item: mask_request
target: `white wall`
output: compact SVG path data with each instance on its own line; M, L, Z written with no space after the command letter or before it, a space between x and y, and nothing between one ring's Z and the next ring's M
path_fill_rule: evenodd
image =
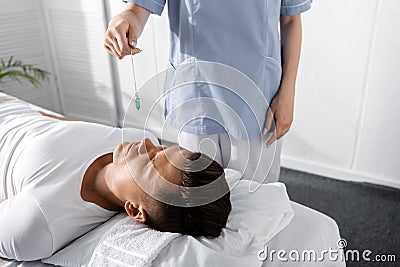
M15 1L0 1L0 58L7 58L12 55L26 63L35 64L51 73L49 81L44 83L42 88L36 89L26 82L20 83L9 81L1 85L1 90L30 102L73 118L98 122L110 125L118 125L116 102L113 85L109 58L103 47L102 42L106 28L106 22L103 2L95 0L71 0L67 1L55 0L15 0Z
M49 50L45 21L41 18L43 18L40 0L15 0L11 1L0 1L0 59L7 60L12 56L16 59L21 61L25 64L33 64L43 69L53 72L52 61L50 56L44 52ZM6 79L0 85L0 90L49 109L56 111L60 111L60 107L57 95L54 76L51 76L49 80L42 83L43 88L36 88L26 81L16 82Z
M63 114L69 117L98 122L110 125L117 125L116 101L113 86L110 62L109 58L103 47L102 41L106 30L106 24L105 11L103 2L95 0L70 0L66 1L56 0L42 0L43 19L45 20L47 34L51 50L44 52L52 57L59 97L61 101L61 107Z
M400 18L395 12L400 9L400 2L395 0L375 1L356 0L352 1L342 0L331 0L329 1L314 1L312 11L303 15L304 38L302 56L297 87L295 118L292 129L285 139L283 150L283 166L345 180L366 181L375 183L400 187L400 118L400 106L396 103L400 97L400 82L397 77L400 64Z

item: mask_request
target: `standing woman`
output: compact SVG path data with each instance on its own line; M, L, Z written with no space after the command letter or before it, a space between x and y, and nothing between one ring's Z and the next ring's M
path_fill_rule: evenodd
M186 101L200 97L216 98L219 103L225 103L238 115L246 130L240 132L230 123L225 124L212 118L207 120L207 107L203 110L205 114L189 121L181 121L174 115L171 123L180 130L179 145L193 151L201 150L225 166L241 171L246 179L252 179L262 182L274 182L279 179L282 138L289 130L293 119L295 85L300 55L302 35L301 13L311 8L311 0L231 0L227 1L217 0L168 0L168 6L170 29L170 63L175 69L183 62L209 61L227 65L241 72L254 83L265 100L263 105L238 101L228 92L214 88L204 88L204 85L196 85L194 90L177 92L166 98L166 116ZM165 5L166 0L131 0L126 4L126 9L110 21L104 42L105 48L119 59L130 53L142 31L150 13L160 15ZM251 127L255 116L258 120L258 127ZM226 116L221 115L219 119L223 121ZM137 48L132 53L141 51ZM248 94L257 94L249 91Z

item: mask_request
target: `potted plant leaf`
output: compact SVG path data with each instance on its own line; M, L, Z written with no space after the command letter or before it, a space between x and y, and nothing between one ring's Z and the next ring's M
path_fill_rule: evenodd
M22 80L26 80L30 83L37 88L41 87L41 82L48 79L50 73L32 64L24 64L22 61L14 59L12 55L8 60L2 59L0 63L0 84L3 83L6 78L16 81L21 82ZM1 87L0 90L1 92Z

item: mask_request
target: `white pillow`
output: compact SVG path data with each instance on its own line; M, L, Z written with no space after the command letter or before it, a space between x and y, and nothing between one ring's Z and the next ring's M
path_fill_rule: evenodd
M246 254L254 254L278 233L288 225L294 216L286 190L286 186L282 183L278 182L266 184L241 179L241 175L238 171L230 169L225 169L226 176L231 192L231 196L232 210L228 218L227 224L220 237L207 243L213 242L216 248L223 247L225 243L229 243L229 247L225 244L226 252L231 255L238 256ZM200 239L206 240L204 237Z
M275 183L259 185L257 182L253 182L246 180L241 180L241 176L240 172L230 169L225 169L226 178L231 189L231 196L232 210L229 216L226 228L224 228L220 237L213 239L202 237L196 239L209 249L211 248L227 255L238 256L246 254L254 254L279 232L288 225L294 214L291 208L285 185L281 183ZM62 266L80 266L88 264L92 254L98 243L107 230L120 220L127 216L123 213L117 215L88 233L74 241L63 249L41 262ZM258 185L259 189L251 193Z

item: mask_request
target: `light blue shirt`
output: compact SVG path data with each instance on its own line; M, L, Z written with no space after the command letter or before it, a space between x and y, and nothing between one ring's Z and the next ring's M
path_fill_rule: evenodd
M217 0L168 0L168 7L170 26L170 63L173 68L166 83L165 115L168 122L182 131L197 134L214 134L227 132L237 139L249 139L259 135L263 128L269 104L279 89L282 72L281 65L281 46L278 28L281 15L292 16L310 9L312 0L231 0L227 1ZM128 0L147 9L154 14L161 15L166 0ZM198 64L198 62L216 62L216 65L210 64ZM230 81L223 80L222 77L235 80L235 85ZM181 67L182 63L188 63L187 67ZM186 83L192 79L191 84Z

